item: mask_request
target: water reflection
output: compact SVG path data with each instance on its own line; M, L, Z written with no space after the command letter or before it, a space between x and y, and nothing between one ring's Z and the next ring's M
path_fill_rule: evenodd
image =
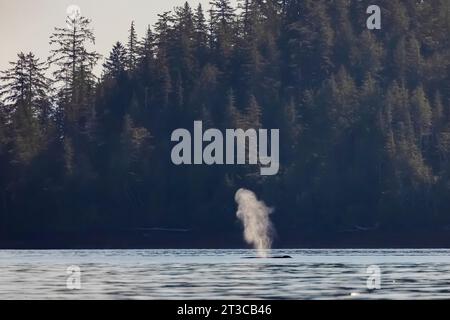
M253 253L245 250L108 250L104 251L0 251L0 299L435 299L450 298L450 251L444 250L292 250L274 251L278 255L290 255L294 259L244 259ZM73 291L66 289L67 266L76 265L81 267L82 290ZM368 277L367 268L371 265L377 265L381 271L381 290L369 290L366 285Z

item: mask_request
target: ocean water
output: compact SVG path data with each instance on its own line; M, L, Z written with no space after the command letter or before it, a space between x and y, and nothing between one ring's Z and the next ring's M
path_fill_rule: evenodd
M450 299L450 250L272 250L271 255L290 255L293 259L248 259L256 255L253 250L63 250L31 251L0 251L0 299L185 299L376 299ZM70 270L80 271L71 274Z

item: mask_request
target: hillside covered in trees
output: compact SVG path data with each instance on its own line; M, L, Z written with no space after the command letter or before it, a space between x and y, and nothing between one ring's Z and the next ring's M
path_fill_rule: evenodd
M238 8L233 8L228 0L212 0L210 8L186 5L160 14L158 22L143 35L137 35L132 22L127 43L118 42L102 57L92 49L95 37L88 18L76 17L70 21L71 28L56 28L50 38L51 54L47 61L40 60L32 53L20 53L9 69L1 73L0 95L0 246L16 243L35 245L51 236L77 244L77 239L89 234L95 247L105 237L116 238L124 233L141 234L147 230L141 244L152 246L162 234L150 228L184 229L188 234L183 243L170 242L167 246L187 245L189 240L197 239L200 246L207 247L220 237L225 244L227 235L238 235L241 231L235 215L234 193L242 186L251 189L276 210L272 217L280 239L299 244L302 233L323 237L331 233L346 235L377 230L377 234L430 230L446 231L450 224L450 2L446 0L376 0L382 11L382 30L367 30L366 23L368 2L344 0L240 0ZM170 159L172 130L191 127L196 119L211 128L280 128L281 168L277 177L261 177L256 166L174 166ZM93 71L94 67L103 63L103 73L97 77Z

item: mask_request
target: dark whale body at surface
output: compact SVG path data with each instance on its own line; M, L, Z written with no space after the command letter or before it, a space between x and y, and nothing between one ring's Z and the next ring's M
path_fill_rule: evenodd
M252 257L244 257L244 259L292 259L292 257L287 255L283 255L285 256L277 256L261 257L256 257L258 256Z

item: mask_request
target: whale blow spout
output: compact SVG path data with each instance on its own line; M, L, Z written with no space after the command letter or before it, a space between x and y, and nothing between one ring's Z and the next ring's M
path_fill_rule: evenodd
M272 241L273 227L271 222L269 216L274 210L268 207L267 207L265 203L258 200L256 196L251 190L241 189L236 192L235 199L238 205L237 217L240 219L244 227L244 237L247 243L253 246L257 251L259 257L269 257L270 250L272 245Z

